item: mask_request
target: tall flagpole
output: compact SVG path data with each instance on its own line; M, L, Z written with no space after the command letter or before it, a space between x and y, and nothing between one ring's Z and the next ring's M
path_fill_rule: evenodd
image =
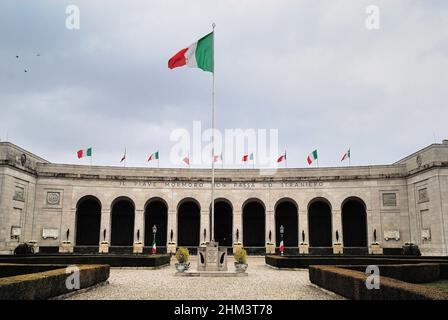
M212 75L212 155L214 156L215 152L214 151L214 140L215 118L215 75L214 52L214 47L215 27L216 25L213 21L212 26L213 30L212 43L212 68L213 66ZM215 205L214 203L215 173L214 158L212 164L212 168L211 191L211 221L210 240L214 243L214 211Z

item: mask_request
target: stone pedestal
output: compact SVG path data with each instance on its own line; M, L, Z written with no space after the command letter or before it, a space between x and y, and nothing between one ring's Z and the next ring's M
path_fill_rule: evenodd
M309 245L306 243L300 243L299 248L299 254L309 254Z
M267 243L266 246L266 254L275 254L275 244L273 243Z
M28 242L28 245L32 246L34 250L34 252L35 254L39 252L39 247L36 240L32 240Z
M135 242L133 245L133 253L135 254L139 254L143 253L143 243L139 242Z
M241 249L243 248L242 243L238 243L240 242L236 243L233 243L233 252L234 254L237 249Z
M99 253L109 253L109 246L108 242L103 242L101 243L100 244L99 249Z
M176 242L169 242L167 245L167 254L176 254L177 246L176 247Z
M219 247L217 243L211 242L206 244L206 246L202 246L198 248L198 271L227 271L227 249L224 247Z
M378 243L372 243L370 247L370 254L377 255L379 254L383 254L383 250L380 244Z
M333 246L333 254L343 254L343 247L341 243L334 243Z
M73 253L73 246L71 242L69 241L63 241L59 248L59 253Z

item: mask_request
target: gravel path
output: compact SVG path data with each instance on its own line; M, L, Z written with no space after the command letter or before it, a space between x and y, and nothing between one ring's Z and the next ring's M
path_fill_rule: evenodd
M231 300L250 299L293 299L324 300L342 298L314 286L310 283L307 270L276 270L266 265L263 257L249 257L248 277L220 277L216 278L208 277L174 277L175 272L174 261L167 267L155 270L111 269L109 284L99 286L87 291L75 294L66 298L79 300L92 299L164 299L198 300L211 299L227 299ZM234 269L233 261L229 260L229 270ZM192 261L191 269L196 271L196 262Z

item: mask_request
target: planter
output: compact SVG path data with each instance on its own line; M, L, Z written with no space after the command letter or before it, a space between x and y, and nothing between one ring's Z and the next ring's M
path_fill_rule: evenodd
M309 254L309 247L308 243L300 243L299 248L299 254Z
M38 244L36 240L30 240L29 242L28 240L28 245L32 246L34 250L34 252L35 254L39 252L39 248Z
M370 253L375 255L376 254L383 254L383 249L382 249L380 244L378 243L372 243L370 249Z
M170 254L175 254L177 249L176 242L169 242L167 246L167 253Z
M109 245L107 241L103 241L100 243L99 252L100 253L108 253L109 251Z
M175 263L175 267L178 273L179 272L184 272L188 270L190 266L190 262L184 262L182 263Z
M275 254L275 244L271 242L267 242L269 243L266 243L266 254Z
M246 271L248 266L248 264L236 262L234 262L236 272L238 273L242 273Z
M343 254L343 247L341 243L334 243L333 246L333 254Z
M143 253L143 243L139 242L135 242L133 246L133 253L135 254L139 254Z
M59 253L73 253L73 246L71 242L72 241L63 241L59 248Z

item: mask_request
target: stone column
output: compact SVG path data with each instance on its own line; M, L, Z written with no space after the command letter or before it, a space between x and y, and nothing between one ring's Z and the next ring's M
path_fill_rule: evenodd
M144 231L145 233L144 226L144 210L135 210L134 223L134 242L135 242L139 241L143 243L144 241ZM140 230L140 238L141 239L137 240L137 231ZM148 231L152 233L152 230L148 230ZM147 245L149 244L144 244Z
M105 240L109 242L110 245L111 237L111 212L109 209L105 209L103 208L101 212L101 220L100 237L99 242L103 241L103 232L105 228L106 230L106 238Z
M63 211L61 214L62 218L62 222L59 239L60 237L60 242L67 240L71 241L72 244L75 245L76 229L76 217L76 209L71 209L69 213ZM66 239L66 233L69 228L69 237L70 238ZM34 239L29 239L32 240L36 240Z
M302 231L304 231L305 235L305 243L306 241L309 245L309 239L308 220L308 215L306 211L301 212L300 210L299 212L299 218L298 216L299 224L299 245L302 241Z
M201 244L204 240L204 235L203 237L204 231L205 228L206 230L206 237L205 241L209 241L210 237L210 234L211 230L209 230L210 226L210 212L207 210L202 210L200 216L200 242Z
M170 240L171 229L172 231L173 229L173 241L177 243L177 214L176 210L169 210L168 213L168 221L167 240L167 244Z
M336 231L338 231L339 235L339 242L343 244L343 240L342 223L341 211L333 209L332 212L332 235L333 243L337 242L336 241Z
M236 232L238 228L239 234L239 239L238 241L242 243L243 241L243 237L242 218L242 211L240 210L234 210L233 213L233 237L232 235L233 242L236 242L237 241L236 236Z
M266 213L266 221L265 240L265 245L269 240L269 232L272 231L272 237L271 241L274 243L276 243L276 230L275 219L275 215L273 210L267 210Z

